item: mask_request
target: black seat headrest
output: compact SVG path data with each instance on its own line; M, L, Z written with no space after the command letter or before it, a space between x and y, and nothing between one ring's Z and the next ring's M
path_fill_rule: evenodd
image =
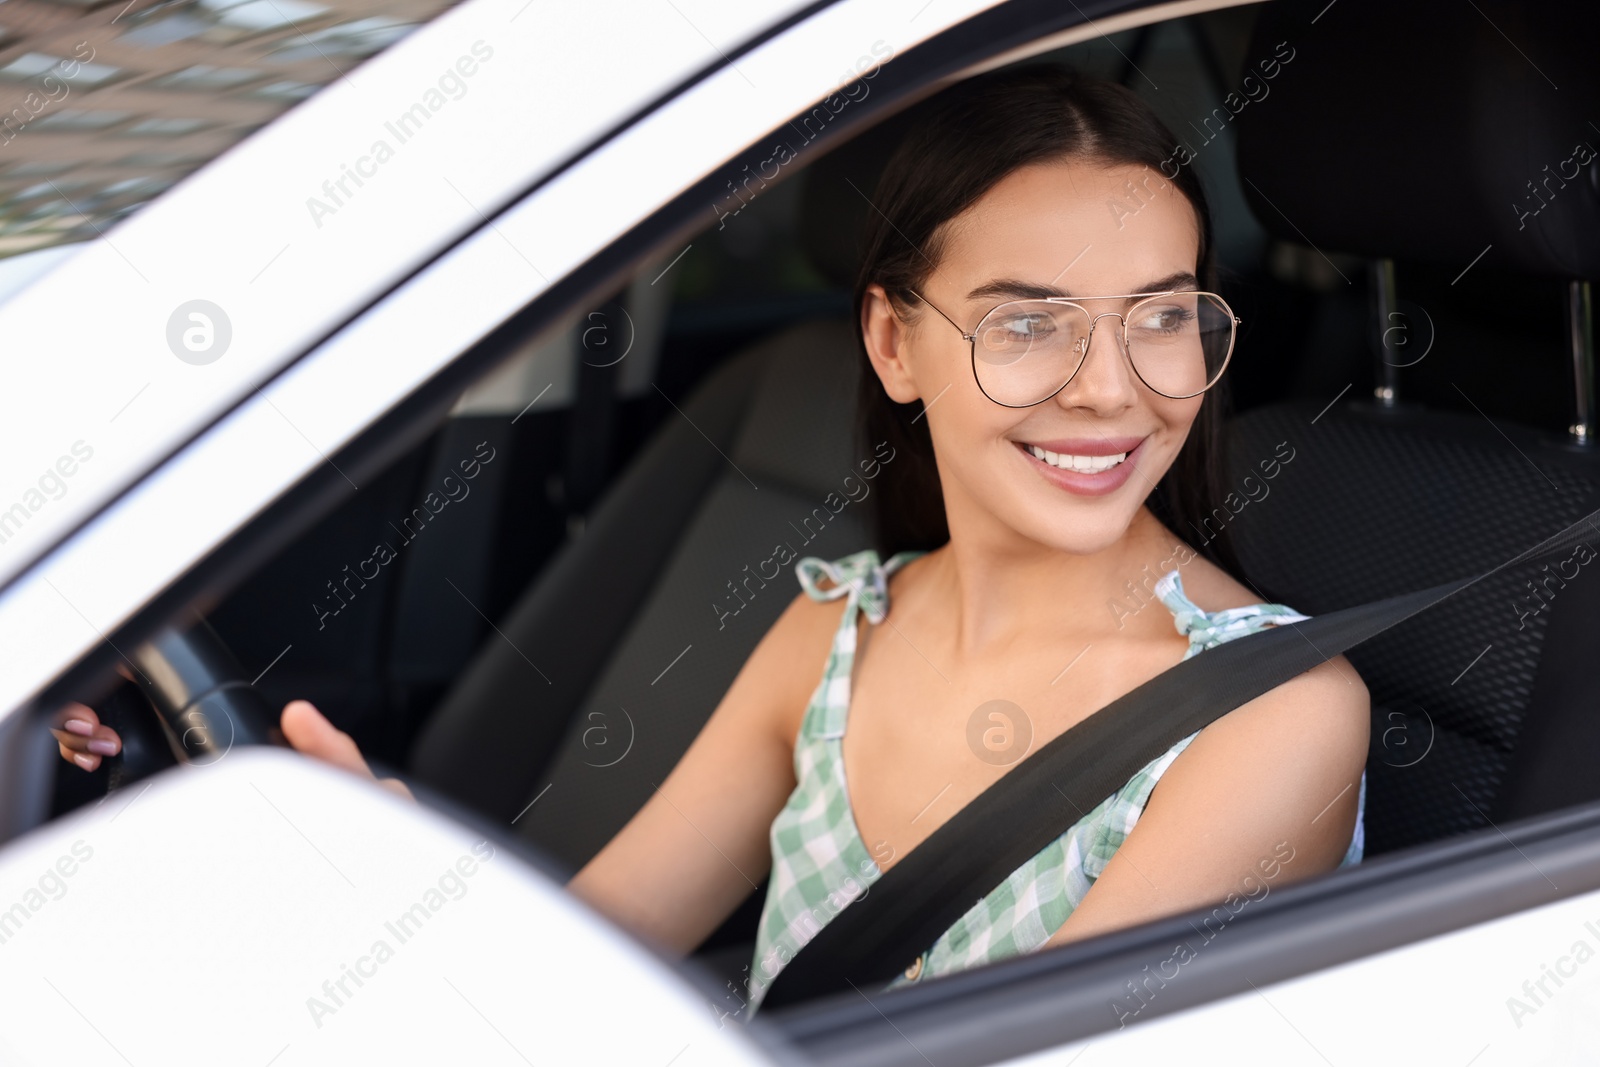
M1241 184L1255 214L1270 231L1286 240L1344 252L1466 267L1486 250L1481 263L1526 273L1572 279L1600 278L1600 5L1593 3L1528 3L1524 0L1280 0L1261 9L1241 85L1212 116L1177 133L1196 156L1227 125L1236 129Z

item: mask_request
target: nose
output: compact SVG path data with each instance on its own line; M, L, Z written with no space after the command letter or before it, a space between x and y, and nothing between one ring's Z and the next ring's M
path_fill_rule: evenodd
M1099 411L1112 412L1129 406L1136 401L1138 386L1122 344L1123 318L1118 312L1105 312L1094 317L1086 340L1078 343L1087 349L1076 372L1056 399L1066 407L1088 407ZM1102 323L1107 317L1116 321Z

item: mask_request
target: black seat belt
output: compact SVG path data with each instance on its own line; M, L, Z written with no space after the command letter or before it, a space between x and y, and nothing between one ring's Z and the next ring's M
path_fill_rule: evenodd
M1238 707L1501 570L1556 555L1600 534L1600 511L1595 511L1538 545L1480 575L1271 628L1213 647L1180 663L1090 715L1017 764L881 876L866 893L829 920L777 975L762 1002L767 1009L851 988L880 988L914 961L979 900L1172 745Z

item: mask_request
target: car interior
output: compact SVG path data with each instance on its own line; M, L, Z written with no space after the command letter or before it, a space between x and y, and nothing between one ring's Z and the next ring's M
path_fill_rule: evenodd
M709 204L702 232L653 256L608 300L535 337L464 395L434 433L242 582L206 618L273 706L309 698L379 763L521 836L561 870L576 871L640 808L686 749L763 633L800 589L758 573L777 545L832 560L872 544L864 507L823 505L875 444L857 438L855 399L860 360L849 304L866 195L915 106L843 143L737 206ZM1423 4L1391 34L1372 33L1375 5L1346 0L1348 10L1277 0L1172 19L1033 56L1119 81L1151 103L1185 147L1212 200L1221 291L1244 322L1229 373L1228 499L1215 510L1261 597L1313 615L1486 571L1599 507L1590 279L1600 274L1600 162L1562 169L1577 145L1600 145L1583 105L1600 97L1584 34L1548 16L1500 26L1522 57L1471 6ZM1370 858L1600 798L1600 679L1587 656L1600 624L1600 583L1572 565L1500 572L1348 653L1373 696L1365 854ZM1506 137L1566 146L1526 179L1528 198L1496 217L1490 250L1477 241L1486 188L1524 154L1504 150ZM758 890L697 953L722 980L748 963L763 894ZM128 773L110 759L96 774L59 769L55 813L90 802ZM105 706L139 761L139 699L129 686ZM1256 475L1285 445L1293 455L1267 483Z

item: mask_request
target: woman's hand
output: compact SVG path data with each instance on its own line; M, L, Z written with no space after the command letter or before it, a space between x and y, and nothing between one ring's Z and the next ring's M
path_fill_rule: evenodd
M51 733L57 739L60 753L63 759L91 772L98 768L103 756L115 755L121 748L120 738L113 729L100 723L93 709L78 703L69 703L59 710L54 717Z
M307 700L294 700L285 706L280 721L281 728L287 740L299 752L317 758L371 780L409 800L415 799L408 787L397 778L377 779L351 737L335 727Z
M407 799L416 799L399 779L377 779L349 735L337 729L309 701L295 700L285 706L280 722L285 737L299 753L314 757L371 780ZM87 771L97 770L103 756L115 755L121 748L120 738L111 727L101 724L94 710L80 703L70 703L57 712L51 732L57 739L62 757Z

